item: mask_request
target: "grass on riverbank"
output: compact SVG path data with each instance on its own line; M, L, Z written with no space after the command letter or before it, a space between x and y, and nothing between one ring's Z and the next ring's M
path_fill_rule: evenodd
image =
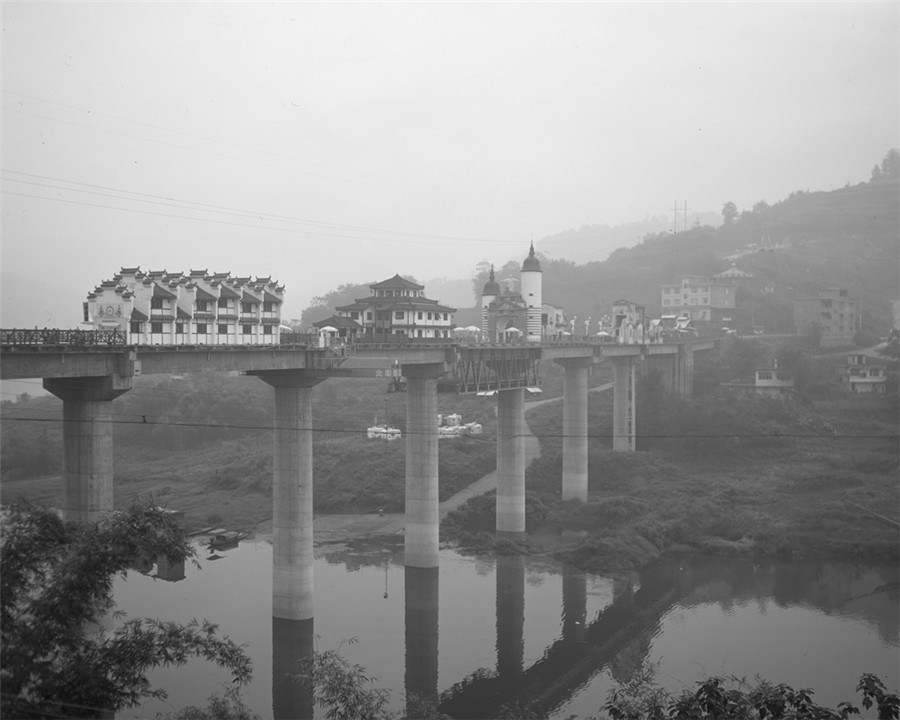
M667 551L677 549L724 555L776 557L841 557L893 562L900 558L897 527L898 487L897 399L893 398L844 397L805 407L779 402L670 401L654 416L657 437L643 441L653 449L631 453L611 452L610 398L598 395L589 405L589 499L587 503L559 501L562 456L562 429L558 409L540 408L529 414L529 424L542 442L542 456L528 468L529 543L592 571L612 571L642 566ZM472 501L444 520L442 535L470 547L489 546L488 526L493 516L493 497ZM703 417L701 428L691 419Z

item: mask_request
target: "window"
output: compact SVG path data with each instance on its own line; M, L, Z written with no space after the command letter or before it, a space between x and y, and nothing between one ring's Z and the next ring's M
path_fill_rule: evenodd
M151 309L156 309L158 310L163 309L163 298L159 297L152 297L151 300L151 306L150 304Z
M369 310L366 314L366 319L370 321L373 319L373 313L370 311Z
M263 328L263 334L266 335L272 335L272 326L270 325L264 325Z
M355 320L359 319L359 312L357 311L351 311L350 314L351 319Z
M142 324L139 322L130 322L130 333L142 333Z
M772 380L772 371L758 371L757 376L759 380Z
M228 299L224 297L220 297L217 302L217 306L218 308L227 309L229 304Z
M162 322L151 322L151 333L162 333L163 331Z
M208 330L207 328L207 324L203 323L198 323L197 326L197 334L203 335L207 334Z
M267 301L263 303L263 311L268 313L269 312L273 312L274 308L274 303L270 301Z
M394 314L395 319L401 320L404 319L404 312L402 311L395 311L395 316Z
M422 311L418 311L417 314L417 319L421 320L423 316L423 315Z
M427 318L428 320L432 320L432 313L430 312L427 313Z
M244 335L248 335L252 334L252 325L248 324L243 324L242 327L242 334Z
M184 324L182 323L176 323L175 326L175 333L179 335L184 334Z
M241 302L241 312L244 314L253 314L254 310L253 304L248 302Z
M217 329L218 334L223 335L227 334L228 332L228 328L227 324L218 324Z
M205 300L197 300L195 304L196 310L200 312L207 312L209 308L209 303Z

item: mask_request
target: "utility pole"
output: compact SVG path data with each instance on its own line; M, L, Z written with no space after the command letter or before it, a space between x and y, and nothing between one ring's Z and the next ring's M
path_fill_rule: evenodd
M688 211L687 205L687 201L685 199L684 204L684 223L683 227L685 232L687 231Z
M678 204L676 199L674 204L673 215L673 234L677 234L677 224Z

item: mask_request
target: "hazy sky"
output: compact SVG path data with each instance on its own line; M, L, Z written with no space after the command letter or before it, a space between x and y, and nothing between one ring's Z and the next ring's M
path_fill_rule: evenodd
M693 211L719 211L727 200L747 209L760 200L777 201L796 189L825 190L864 180L898 140L898 3L271 3L2 2L3 326L77 326L86 292L124 266L185 271L199 269L275 277L287 285L287 317L297 317L312 297L347 282L378 280L394 275L467 277L482 257L499 264L527 254L529 240L592 223L616 224L670 211L676 200Z

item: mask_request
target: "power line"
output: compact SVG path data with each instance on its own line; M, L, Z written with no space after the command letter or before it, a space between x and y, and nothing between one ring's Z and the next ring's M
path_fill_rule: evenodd
M328 229L344 230L365 233L383 233L393 235L413 236L419 239L428 238L458 242L486 243L488 238L451 236L328 222L266 212L258 210L237 208L132 191L108 186L93 184L17 171L4 168L3 172L16 175L95 189L94 191L49 184L45 182L39 182L10 178L10 181L45 188L95 195L128 201L134 201L204 212L218 212L229 215L263 220L267 218L275 221L293 224L311 225ZM104 190L120 194L136 196L132 198L95 191ZM516 241L497 241L506 244L521 244ZM56 199L42 196L43 199Z
M639 434L638 438L653 439L764 439L791 438L856 440L861 439L900 439L900 434L842 434L832 433L822 434L776 432L772 433L703 433ZM358 434L366 431L363 429L336 427L307 427L303 426L277 427L273 424L257 425L240 425L225 423L176 421L162 420L140 416L141 419L112 418L108 422L112 424L129 425L141 425L240 430L280 430L284 429L317 433ZM569 437L584 437L580 435L560 433L521 433L509 436L513 438L528 437L562 439ZM3 422L62 422L62 418L34 417L6 417ZM590 439L604 439L610 437L610 433L596 434L589 433L585 436ZM426 431L407 428L406 433L413 435L425 435ZM92 420L74 420L79 423L88 423ZM492 438L480 438L476 435L471 438L488 440Z

